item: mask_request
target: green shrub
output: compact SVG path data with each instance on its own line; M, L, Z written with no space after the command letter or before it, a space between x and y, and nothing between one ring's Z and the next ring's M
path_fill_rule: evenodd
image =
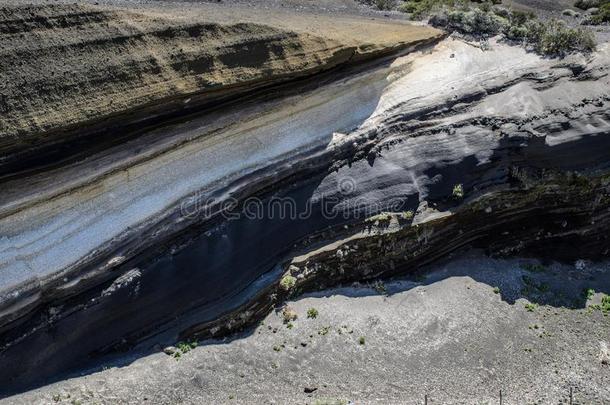
M462 199L464 196L464 192L463 185L461 184L456 184L458 185L454 185L453 189L452 194L455 199Z
M586 300L590 300L595 295L595 291L591 288L588 288L583 291L583 294Z
M309 308L307 311L307 318L315 319L318 315L318 310L314 308Z
M493 12L486 12L477 7L471 10L454 9L441 12L432 16L429 21L431 25L449 30L477 36L490 36L498 33L509 23L506 19Z
M534 45L537 51L546 55L563 55L569 51L590 51L595 49L595 40L593 34L589 31L579 28L574 29L566 26L564 21L552 19L544 24L544 31Z
M525 40L528 35L528 30L525 26L521 25L510 25L504 32L505 37L510 40L517 41L521 41Z
M402 4L399 8L399 10L406 13L411 14L411 18L416 19L420 19L426 16L432 12L440 9L443 7L455 7L463 4L465 2L458 0L408 0Z
M583 10L587 10L591 8L597 8L601 6L602 2L602 0L577 0L574 6Z
M402 218L406 220L410 220L413 219L414 215L414 212L411 210L409 210L402 213Z
M602 297L601 304L601 308L605 313L610 312L610 297L609 295L605 295Z
M479 8L485 11L490 11L493 5L501 4L501 0L476 0L472 1L464 0L407 0L401 4L398 8L401 11L410 14L413 19L420 19L429 15L433 12L446 8L452 9L457 8L466 9L474 3L477 3Z
M280 287L286 291L288 291L292 289L296 284L296 278L290 275L285 275L280 281Z
M538 304L534 303L526 303L524 306L527 311L530 312L534 312L534 310L538 308Z
M287 306L283 309L282 314L282 316L284 323L289 323L292 321L296 320L298 317L298 315L295 310L288 306Z
M175 345L177 350L173 353L173 357L177 359L179 359L182 355L187 353L198 346L196 345L198 344L196 340L191 340L193 341L185 342L179 342Z
M600 6L597 12L592 15L588 22L592 24L596 24L609 23L610 21L610 1L609 1L604 4L600 5Z
M516 10L507 10L508 14L507 18L509 19L511 25L522 25L526 23L526 22L530 20L535 19L535 15L531 12L527 12Z
M396 1L394 0L375 0L374 2L376 7L380 10L391 10L395 8L396 6Z
M562 56L572 51L587 52L594 50L596 45L594 34L589 30L581 28L570 28L563 21L554 19L543 22L537 20L533 14L499 8L484 7L480 8L445 9L432 15L429 21L431 25L450 31L454 31L476 37L487 37L502 33L507 40L520 41L540 54L554 56ZM597 21L610 21L610 1L603 6L608 6L592 18L597 18Z

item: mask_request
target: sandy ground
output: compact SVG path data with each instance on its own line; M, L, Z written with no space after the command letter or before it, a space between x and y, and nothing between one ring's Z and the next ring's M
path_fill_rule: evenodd
M476 252L471 252L434 267L410 279L388 281L377 286L354 285L304 296L288 303L299 317L289 325L284 323L281 312L271 313L257 327L231 339L203 342L177 359L161 352L134 360L131 364L115 365L8 399L2 403L114 403L147 403L164 404L187 403L266 403L285 404L357 403L400 404L423 403L426 396L429 404L466 403L498 403L501 390L504 404L546 404L569 403L571 388L574 404L603 404L610 402L610 361L608 350L610 343L610 316L586 306L600 301L602 292L610 292L610 263L543 264L527 259L500 260L487 258ZM592 288L598 292L588 301L582 296L583 288ZM306 317L310 307L319 311L316 319ZM530 302L539 305L530 312L524 306Z

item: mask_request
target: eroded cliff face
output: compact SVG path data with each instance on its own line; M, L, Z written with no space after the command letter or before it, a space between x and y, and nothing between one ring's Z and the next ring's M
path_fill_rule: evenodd
M566 259L602 257L608 255L610 112L608 99L610 50L605 43L592 56L573 55L563 60L543 59L520 48L494 42L487 51L452 37L422 50L419 37L409 44L374 47L377 57L402 48L403 55L386 56L275 89L273 95L254 93L216 111L203 110L181 121L149 129L118 144L87 154L87 158L4 182L0 210L0 285L0 365L1 384L9 391L100 360L106 355L130 349L145 351L157 343L171 342L178 337L208 337L231 333L255 321L289 294L344 282L405 273L465 246L481 246L496 254L556 252ZM331 59L320 58L311 68L317 71ZM279 71L294 66L291 62L277 62Z
M90 142L108 143L121 138L123 129L169 118L174 114L185 114L195 108L264 86L314 74L346 63L350 60L374 56L390 49L383 35L372 36L368 41L345 41L332 36L293 30L252 22L219 23L211 16L177 14L143 9L136 12L119 8L78 5L41 5L23 6L9 5L0 8L0 80L3 86L0 92L0 169L4 174L33 167L37 162L51 161ZM392 43L395 47L437 36L439 32L432 29L395 24L387 30L404 35L404 42Z

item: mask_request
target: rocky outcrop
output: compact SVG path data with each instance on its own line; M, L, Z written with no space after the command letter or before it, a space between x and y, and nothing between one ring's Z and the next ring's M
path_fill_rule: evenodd
M5 174L62 158L91 143L104 145L116 143L127 136L125 130L141 130L143 124L153 124L179 114L184 115L205 106L210 110L219 101L260 87L314 74L348 62L389 51L388 46L373 36L368 43L347 42L326 36L293 31L252 22L234 23L219 23L208 17L176 15L148 10L130 11L125 9L79 5L30 5L0 7L0 43L3 47L0 62L0 134L0 169ZM393 29L404 34L406 42L391 44L398 48L408 42L422 40L440 34L432 29L395 25Z
M255 93L218 111L201 112L184 121L161 126L89 155L86 159L4 183L0 214L3 236L0 240L0 357L2 386L13 390L103 359L127 349L138 351L182 337L222 336L250 324L289 294L348 281L400 274L467 246L481 246L496 254L560 252L565 259L602 257L608 254L609 185L610 101L607 96L610 50L605 44L592 56L573 55L563 60L542 59L519 48L493 42L489 51L451 38L427 49L366 62L350 68L316 75L316 81L293 82L274 97Z

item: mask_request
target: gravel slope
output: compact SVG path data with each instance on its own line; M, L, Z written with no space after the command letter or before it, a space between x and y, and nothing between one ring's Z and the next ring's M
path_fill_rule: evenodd
M504 404L547 404L568 403L570 387L576 404L602 404L610 402L610 373L608 348L610 344L610 318L597 310L586 310L585 306L600 301L599 293L586 303L582 296L583 287L610 293L610 263L589 264L583 269L552 263L532 272L522 269L535 261L525 259L503 260L490 259L473 252L429 269L415 280L396 280L383 285L387 293L365 286L354 286L326 291L302 297L288 303L299 316L290 330L282 321L281 313L271 313L256 328L229 340L204 342L177 360L161 352L123 364L108 364L107 369L61 382L5 400L7 404L45 403L130 404L152 403L277 404L352 403L361 404L421 404L427 394L429 404L466 404L497 403L502 389ZM318 309L317 319L307 319L308 308ZM524 306L528 301L541 305L529 313ZM543 293L531 286L545 286ZM322 400L341 400L345 402L326 402ZM493 293L497 285L501 293Z

